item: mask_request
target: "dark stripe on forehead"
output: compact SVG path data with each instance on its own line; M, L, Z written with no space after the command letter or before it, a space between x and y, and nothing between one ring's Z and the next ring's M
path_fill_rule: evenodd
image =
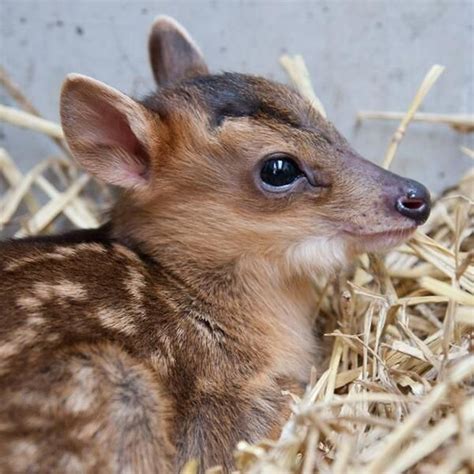
M314 109L309 102L305 100L296 92L285 86L260 77L237 73L224 73L215 75L199 76L164 88L140 101L144 106L158 114L161 119L165 121L173 108L182 106L183 100L190 106L199 104L208 110L211 127L219 127L226 118L249 117L259 119L270 120L320 137L330 144L334 142L331 137L333 133L328 128L328 123Z
M190 86L198 89L199 95L203 98L211 116L213 126L219 126L225 118L240 117L263 117L272 119L298 129L305 128L299 116L283 103L284 98L289 102L296 99L296 95L283 87L261 78L235 73L226 73L218 75L201 76L183 84L183 87Z

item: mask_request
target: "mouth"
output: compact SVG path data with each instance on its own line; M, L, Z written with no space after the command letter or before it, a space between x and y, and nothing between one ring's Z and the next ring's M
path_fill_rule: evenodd
M386 251L399 245L408 239L416 229L416 226L412 226L408 228L398 229L388 231L372 233L358 233L347 231L345 232L350 238L354 246L358 252L369 252Z

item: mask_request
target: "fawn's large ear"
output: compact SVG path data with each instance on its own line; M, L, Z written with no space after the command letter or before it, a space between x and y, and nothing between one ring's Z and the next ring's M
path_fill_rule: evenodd
M154 76L158 85L162 85L201 75L207 75L209 71L202 54L199 48L184 28L177 22L173 19L167 16L159 16L154 22L151 29L149 37L149 52L150 60Z
M113 88L91 78L76 74L69 74L62 87L60 109L62 126L68 144L75 158L84 169L105 182L127 188L141 186L147 183L150 164L150 144L155 124L150 113L140 104Z

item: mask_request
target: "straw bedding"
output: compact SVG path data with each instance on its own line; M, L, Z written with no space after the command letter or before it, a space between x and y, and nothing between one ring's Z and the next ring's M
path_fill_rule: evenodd
M472 472L474 468L474 418L472 334L474 323L474 168L459 183L437 198L429 221L410 241L384 256L362 255L354 265L334 281L320 282L318 308L314 317L320 333L323 329L329 347L326 367L315 371L302 399L288 393L294 410L277 441L249 445L243 442L236 447L236 462L241 473L395 473L400 472L429 473ZM56 232L67 228L97 226L112 200L110 191L80 172L70 159L59 125L38 118L38 113L2 69L0 83L24 111L1 106L0 119L43 133L56 141L61 150L60 156L41 160L26 174L21 173L6 150L0 149L0 237L22 236ZM436 65L428 73L390 143L384 163L388 168L410 120L424 120L415 112L443 69ZM302 58L283 57L282 64L295 84L324 115L324 109L314 93ZM473 116L451 118L437 115L434 122L451 124L459 132L473 131ZM375 113L364 118L397 118L401 115ZM187 474L196 472L196 464L192 459L184 469ZM473 156L473 150L464 149L466 154Z

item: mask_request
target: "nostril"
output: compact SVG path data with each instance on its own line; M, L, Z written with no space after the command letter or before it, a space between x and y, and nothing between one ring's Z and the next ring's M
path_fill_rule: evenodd
M408 209L417 210L421 208L425 205L425 201L419 198L415 198L401 197L399 201L402 206Z
M412 181L410 188L404 195L399 197L396 201L396 208L399 213L413 220L418 224L425 222L429 215L430 211L430 198L429 193L425 187L418 183Z

